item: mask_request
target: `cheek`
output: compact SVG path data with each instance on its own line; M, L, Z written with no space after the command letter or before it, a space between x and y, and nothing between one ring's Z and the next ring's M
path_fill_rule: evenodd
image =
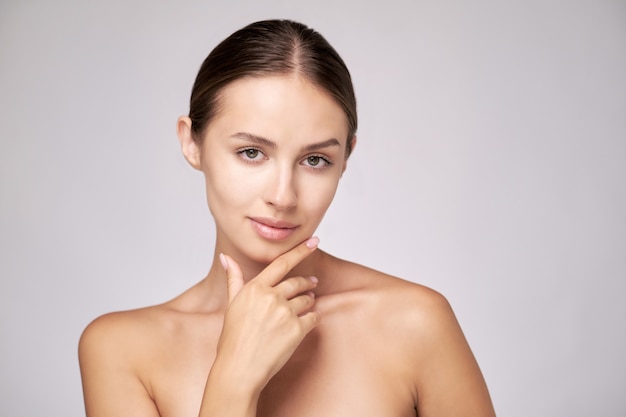
M299 194L298 204L301 208L306 210L313 215L321 218L325 213L332 202L338 186L338 179L334 180L322 181L314 181L312 184L304 185Z
M264 190L276 181L272 176L272 170L265 171L261 170L251 173L250 169L233 164L225 163L228 159L222 159L220 164L210 164L204 171L205 176L207 201L210 211L216 216L227 215L234 210L241 209L248 209L253 206L257 206ZM339 183L340 175L320 175L308 173L296 173L300 178L295 180L295 185L297 196L297 210L314 222L319 222L332 202Z
M245 207L255 197L254 192L258 187L258 177L243 174L241 170L233 169L227 164L220 164L216 169L206 169L205 174L207 201L212 212L221 210L226 211L236 208Z

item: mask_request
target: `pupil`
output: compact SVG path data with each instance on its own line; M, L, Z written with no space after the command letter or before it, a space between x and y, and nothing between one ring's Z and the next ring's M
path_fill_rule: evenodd
M248 157L253 159L254 158L257 156L258 152L256 149L248 149L246 152Z
M313 166L317 165L319 162L319 157L318 157L313 156L308 158L309 160L309 164Z

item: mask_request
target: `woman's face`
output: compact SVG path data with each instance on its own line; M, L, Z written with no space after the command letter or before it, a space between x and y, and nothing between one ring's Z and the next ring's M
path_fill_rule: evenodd
M199 150L199 168L205 174L208 205L215 219L217 231L217 250L235 256L244 256L254 262L267 263L313 234L330 204L346 165L346 141L348 130L345 114L339 105L325 92L304 79L294 76L269 76L256 78L246 78L233 82L222 91L218 114L209 124Z

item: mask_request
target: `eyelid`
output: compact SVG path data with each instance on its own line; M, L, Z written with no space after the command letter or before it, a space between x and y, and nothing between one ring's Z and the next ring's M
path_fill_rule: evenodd
M333 159L327 155L320 153L312 153L301 157L300 164L310 169L318 171L326 169L334 165ZM260 163L263 159L267 159L267 156L263 150L257 146L252 145L248 145L236 149L235 152L238 157L247 163L253 164ZM257 159L258 158L251 159L245 156L245 153L250 150L253 150L258 152L263 158ZM309 165L305 162L311 157L318 158L322 161L322 166L313 165Z
M236 149L236 152L243 152L247 150L253 149L259 151L259 152L263 152L262 149L256 146L252 145L248 145Z
M323 154L316 153L312 153L312 154L307 155L300 161L305 162L308 158L315 157L320 158L323 162L324 163L322 167L313 166L305 165L308 167L312 169L318 170L322 170L323 169L328 168L334 164L333 160L328 156Z
M266 159L267 157L263 150L256 146L252 146L248 145L243 147L238 148L235 152L237 156L247 163L257 163L261 161L259 160L246 158L244 155L246 151L250 150L254 150L258 152L265 158L262 159Z

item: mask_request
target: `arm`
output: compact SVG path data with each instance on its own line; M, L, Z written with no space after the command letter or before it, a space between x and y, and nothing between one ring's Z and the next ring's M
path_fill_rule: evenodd
M421 320L419 336L420 340L415 342L420 344L417 366L419 373L416 384L417 394L417 409L419 417L474 417L496 417L484 378L449 304L443 296L433 292L427 304L427 317Z
M284 365L304 338L319 323L319 313L310 311L314 304L314 297L311 291L317 284L316 278L293 277L283 280L284 276L306 257L315 250L318 240L314 238L281 255L257 276L244 285L244 278L238 265L229 257L221 255L221 260L227 273L229 302L224 321L224 326L218 343L216 358L208 378L202 403L200 417L228 415L254 417L260 393L270 380Z
M131 366L133 361L129 356L133 350L132 341L134 336L127 331L129 325L124 318L114 314L110 314L97 319L86 328L81 337L79 345L79 359L86 413L88 417L128 416L139 417L158 417L159 413L144 385L139 379ZM119 343L122 339L125 343Z
M310 240L280 256L257 276L244 285L243 275L236 262L228 257L224 257L228 278L228 304L214 362L206 382L200 410L200 417L220 416L251 417L256 416L256 408L260 392L291 356L306 334L316 326L319 320L319 313L311 311L315 300L310 292L316 285L316 279L300 277L282 278L296 265L316 249L317 240ZM100 317L90 324L84 332L79 343L79 357L87 417L114 417L126 415L136 417L159 417L159 411L153 399L149 381L142 381L139 375L145 374L141 369L150 369L154 364L146 362L145 357L155 342L145 327L126 314L115 313Z

